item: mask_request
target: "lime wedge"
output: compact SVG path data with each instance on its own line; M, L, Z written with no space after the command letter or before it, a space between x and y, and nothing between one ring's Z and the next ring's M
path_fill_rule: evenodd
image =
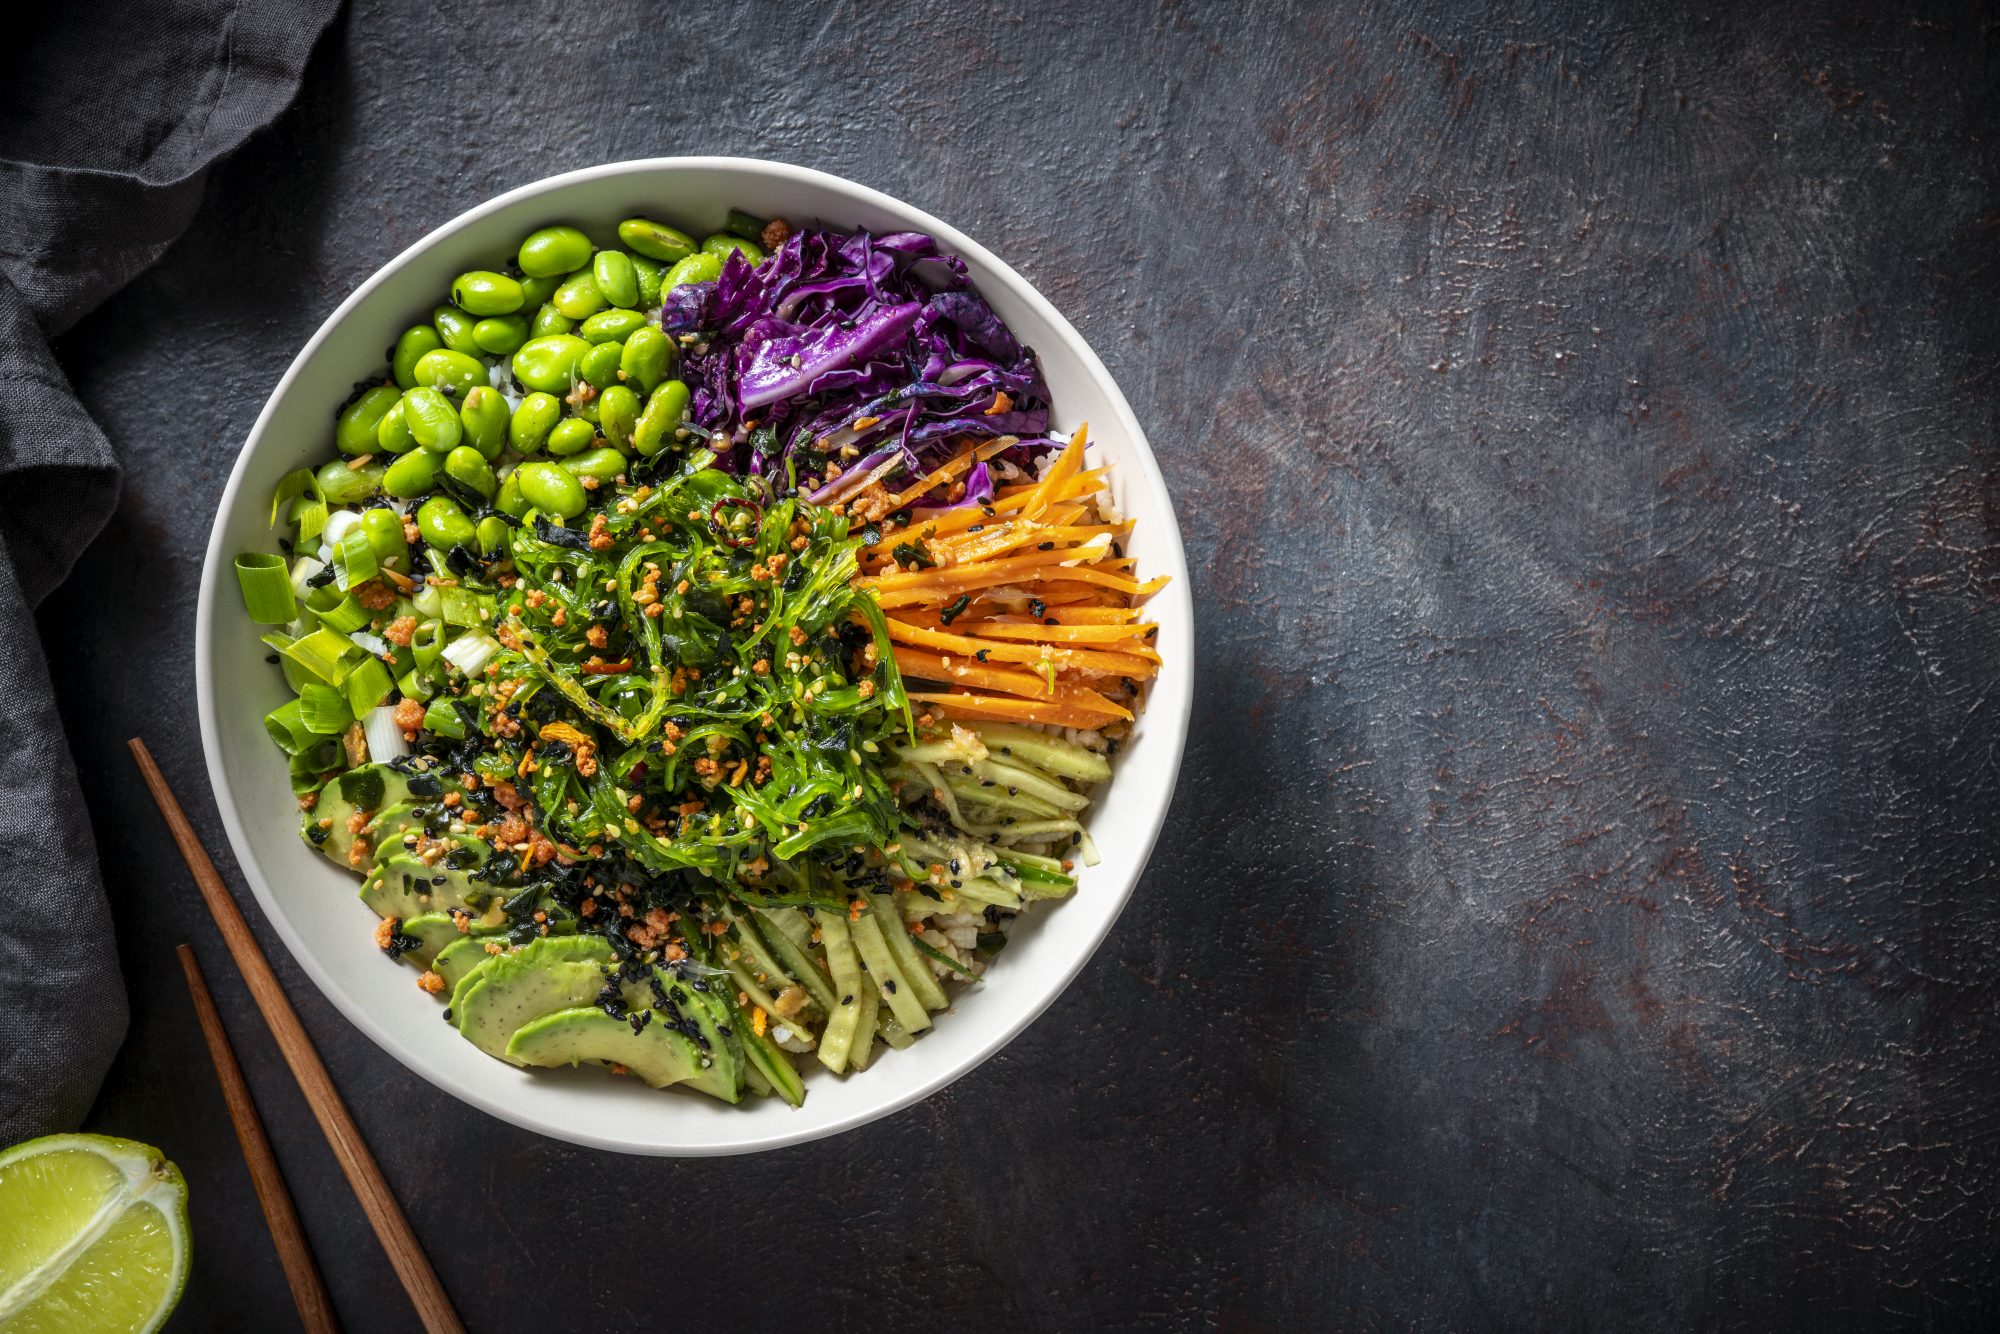
M172 1312L184 1286L189 1259L185 1182L177 1168L156 1149L125 1139L69 1133L32 1140L0 1153L0 1330L7 1334L68 1334L156 1330Z

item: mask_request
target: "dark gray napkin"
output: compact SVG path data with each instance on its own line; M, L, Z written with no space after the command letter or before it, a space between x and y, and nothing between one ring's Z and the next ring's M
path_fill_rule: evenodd
M111 447L72 393L47 344L158 258L189 222L200 203L207 167L281 112L295 95L311 47L338 7L338 0L155 0L147 5L87 0L34 7L13 20L0 51L0 910L0 1146L81 1121L124 1034L127 1012L93 845L32 615L107 521L117 501L120 471Z

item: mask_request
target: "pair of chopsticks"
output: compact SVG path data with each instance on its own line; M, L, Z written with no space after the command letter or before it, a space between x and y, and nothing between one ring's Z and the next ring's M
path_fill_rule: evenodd
M239 971L426 1330L434 1334L464 1334L464 1328L415 1235L242 914L142 739L132 738L129 747ZM192 952L183 944L179 954L245 1156L303 1323L314 1334L339 1328L244 1080Z

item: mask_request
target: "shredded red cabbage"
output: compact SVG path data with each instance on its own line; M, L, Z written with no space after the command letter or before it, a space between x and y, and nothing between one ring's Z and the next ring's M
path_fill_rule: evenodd
M664 295L660 323L668 333L699 335L683 354L682 374L692 388L691 419L710 433L721 465L824 500L837 498L895 459L883 475L891 486L922 474L958 452L966 438L1019 437L993 461L1032 472L1033 461L1050 451L1048 392L1037 360L971 284L962 260L940 252L933 238L914 231L881 235L801 230L755 267L732 251L718 280L679 287ZM990 501L995 480L986 462L967 473L962 504Z

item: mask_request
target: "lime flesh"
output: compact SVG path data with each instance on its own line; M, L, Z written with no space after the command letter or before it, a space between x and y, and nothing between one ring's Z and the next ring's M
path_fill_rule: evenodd
M0 1332L7 1334L69 1334L156 1330L172 1311L185 1283L189 1255L185 1184L178 1170L156 1149L127 1140L88 1135L58 1135L30 1141L0 1153Z

